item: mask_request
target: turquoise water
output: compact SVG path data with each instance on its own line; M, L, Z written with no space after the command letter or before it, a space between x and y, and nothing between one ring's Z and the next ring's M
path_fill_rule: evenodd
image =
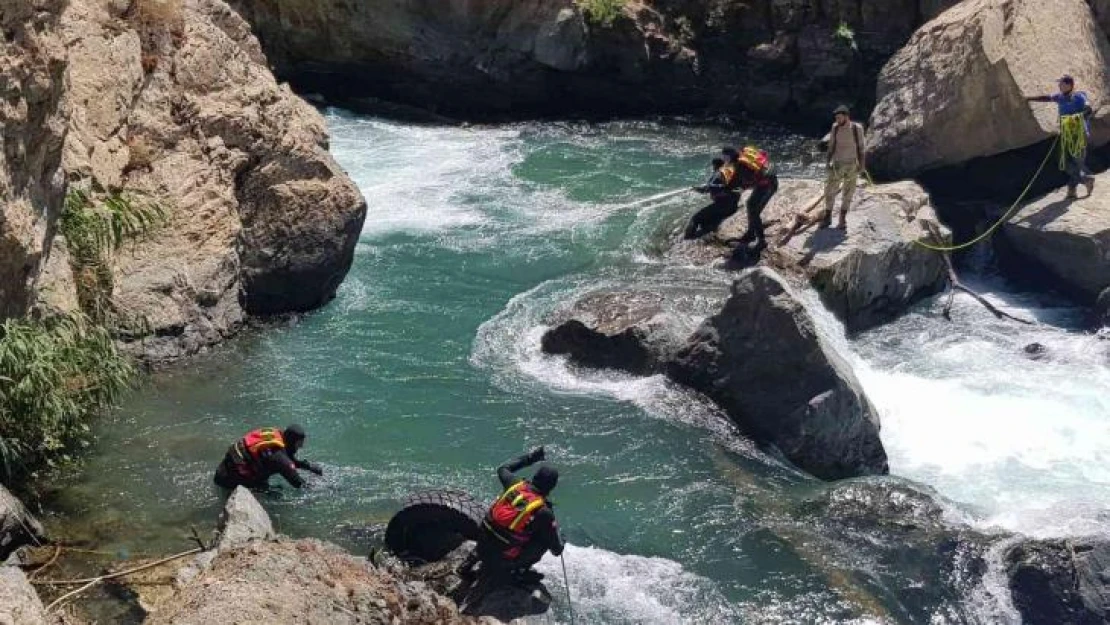
M663 380L575 370L537 350L548 314L592 289L627 285L670 292L691 329L727 291L729 276L717 269L664 265L653 252L699 203L694 195L628 208L628 202L702 180L708 155L725 142L741 143L734 131L708 126L630 122L601 125L556 124L466 128L415 126L331 112L332 150L366 195L370 209L351 273L331 305L286 327L250 334L172 371L157 375L104 424L82 477L61 491L55 510L80 520L80 531L107 549L170 551L182 545L189 525L210 526L221 505L210 475L229 444L250 427L300 422L310 434L303 457L322 463L327 473L302 492L287 488L263 498L280 531L296 536L318 536L365 551L352 528L384 522L408 493L425 488L460 487L486 499L496 495L495 465L540 443L564 474L555 500L563 531L572 545L566 556L579 619L593 623L924 621L990 620L1007 608L973 602L969 588L894 567L881 552L836 538L800 509L825 488L755 450L735 434L712 406ZM968 326L944 329L928 302L898 330L921 341L892 348L889 329L847 343L834 319L819 321L857 364L868 391L891 422L884 431L895 472L940 487L958 513L993 526L1015 506L979 495L998 491L995 481L964 486L982 467L970 462L955 476L944 472L953 450L929 439L911 395L932 384L961 385L954 363L919 356L973 326L1003 359L1015 337L991 331L973 307L963 306ZM1094 367L1096 376L1048 401L1085 408L1081 426L1098 433L1090 458L1110 451L1100 394L1110 385L1095 356L1075 357L1057 371L1061 377ZM801 139L774 128L749 128L746 137L772 147L786 176L814 176ZM953 388L989 405L1014 393L1002 376L989 388ZM1091 339L1049 327L1042 340L1066 344L1082 356ZM1017 451L985 439L999 466L1024 460ZM1065 454L1057 453L1028 482L1036 492L1055 492L1042 479ZM1106 488L1102 475L1076 477L1075 488ZM567 618L561 597L548 621ZM540 569L557 579L557 563L546 559ZM1087 519L1105 512L1094 504Z

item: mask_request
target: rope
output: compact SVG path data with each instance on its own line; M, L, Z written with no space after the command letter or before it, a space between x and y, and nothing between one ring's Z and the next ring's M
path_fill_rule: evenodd
M1069 157L1075 159L1082 155L1086 149L1086 124L1083 114L1060 115L1060 135L1059 139L1061 147L1059 168L1065 171Z
M177 554L146 564L119 572L90 578L71 580L37 580L32 582L33 585L72 585L98 582L125 576L179 559L203 552L202 548L195 548L188 551Z
M561 560L568 605L568 609L571 625L574 625L575 620L569 584L569 578L567 574L564 554L560 554L560 560Z
M1017 199L1007 211L983 233L971 240L957 245L945 246L936 246L916 240L912 243L927 249L940 252L949 252L964 249L972 246L991 236L1000 226L1011 218L1029 193L1052 156L1057 144L1061 143L1061 136L1057 136L1032 178Z

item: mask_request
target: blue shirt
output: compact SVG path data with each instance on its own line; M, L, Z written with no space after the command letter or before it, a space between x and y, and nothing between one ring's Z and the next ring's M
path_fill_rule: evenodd
M1086 93L1082 92L1074 92L1069 95L1058 93L1051 96L1051 101L1055 102L1058 106L1058 111L1060 116L1066 116L1084 113L1088 106L1088 97ZM1086 131L1089 137L1090 131L1089 120L1085 120Z

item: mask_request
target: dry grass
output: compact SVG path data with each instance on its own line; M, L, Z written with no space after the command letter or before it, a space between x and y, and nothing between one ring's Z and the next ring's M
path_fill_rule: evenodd
M134 0L132 7L132 13L137 21L148 27L159 27L172 32L180 31L184 24L184 15L183 0Z
M129 159L124 171L126 172L149 169L157 156L157 150L144 135L134 135L128 139Z

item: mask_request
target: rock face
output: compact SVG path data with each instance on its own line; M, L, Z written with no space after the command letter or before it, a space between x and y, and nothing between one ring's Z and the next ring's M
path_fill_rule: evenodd
M552 354L568 354L573 363L592 367L621 369L635 374L645 375L661 372L664 366L680 348L684 337L676 326L675 320L663 310L661 294L645 292L603 292L588 295L574 304L568 318L546 333L542 340L542 351Z
M20 547L45 540L45 533L41 524L27 510L22 503L0 484L0 563L4 562L14 551Z
M877 413L862 392L848 365L819 339L811 318L777 275L761 268L743 275L734 285L732 294L720 312L706 321L668 367L668 374L676 380L706 394L724 408L739 428L758 442L774 444L793 464L818 477L829 480L862 475L881 474L888 472L887 458L880 439Z
M1023 207L1002 229L1009 247L1025 258L1047 269L1063 288L1087 303L1093 304L1102 292L1110 286L1110 179L1108 174L1098 175L1093 197L1071 201L1065 199L1063 190L1058 190Z
M813 115L824 121L837 101L871 103L876 70L923 21L954 4L956 0L871 0L835 7L812 0L757 0L753 2L705 2L701 0L628 0L608 25L585 12L574 0L499 0L429 4L420 0L378 1L325 5L309 0L234 0L234 6L253 24L279 74L303 90L337 98L366 96L401 102L453 116L484 119L544 115L611 115L711 110L788 116ZM841 22L854 31L835 35Z
M64 166L71 178L94 180L104 186L138 190L160 200L171 210L170 225L117 254L113 306L145 321L156 335L142 346L155 359L191 352L235 332L245 315L309 310L328 301L349 268L366 207L361 195L328 154L324 122L312 108L274 81L249 27L220 0L185 0L179 14L148 18L132 13L114 14L109 4L80 0L71 3L62 20L69 46L72 119ZM119 30L119 19L133 27Z
M17 567L0 565L0 624L7 625L42 625L48 622L46 616L44 608L37 594L21 570Z
M1018 544L1007 553L1006 560L1010 591L1015 605L1027 623L1067 623L1075 625L1100 624L1110 621L1110 543L1103 541L1063 540L1029 541Z
M1110 45L1085 0L966 0L920 28L883 69L878 79L877 102L871 120L868 144L871 171L890 177L907 177L933 168L961 163L975 157L995 155L1050 139L1057 129L1056 106L1049 104L1027 104L1023 97L1055 92L1055 80L1066 71L1076 77L1079 89L1089 92L1097 104L1110 96ZM1101 110L1092 124L1092 144L1101 146L1110 140L1110 109Z
M1103 326L1110 327L1110 286L1107 289L1103 290L1096 302L1095 309L1095 314L1096 322Z
M56 26L57 14L65 3L59 0L21 0L16 2L6 1L0 14L0 27L5 35L0 39L0 126L3 130L3 148L0 152L0 319L24 314L33 301L39 272L49 254L54 222L60 209L64 186L60 163L66 127L62 101L64 90L65 54L60 39L51 34Z

